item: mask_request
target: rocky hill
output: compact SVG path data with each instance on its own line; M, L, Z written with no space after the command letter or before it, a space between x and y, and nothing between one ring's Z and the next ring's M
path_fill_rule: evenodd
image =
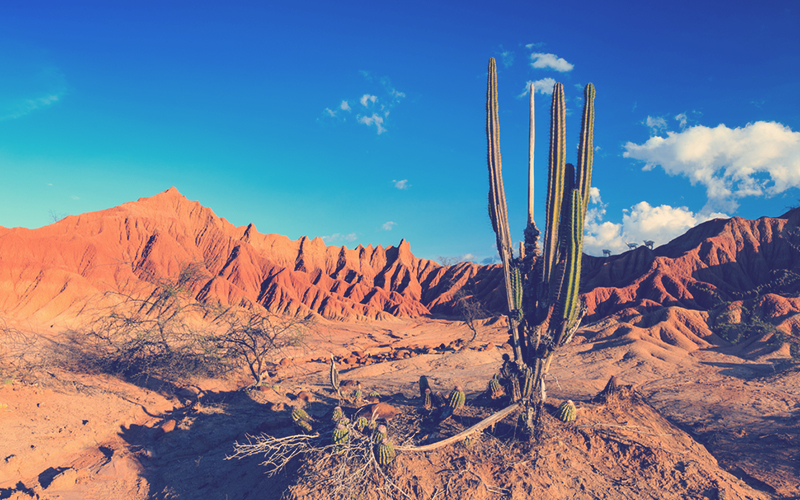
M140 290L161 279L178 275L183 267L194 263L203 277L192 291L199 300L248 307L259 304L274 312L294 314L317 314L332 320L388 319L452 313L453 294L466 286L496 309L495 290L502 279L496 268L466 263L448 267L412 256L409 243L402 239L398 246L345 248L325 245L321 238L292 240L284 236L259 233L253 224L239 228L171 188L163 193L103 211L70 216L54 224L34 230L19 228L0 228L0 309L3 315L39 323L73 318L88 306L110 301L105 292Z
M199 300L248 307L258 304L276 313L315 314L331 320L384 320L453 315L456 295L473 296L491 313L504 312L500 268L466 263L446 267L414 256L405 239L396 246L328 247L320 238L292 240L284 236L259 233L253 225L237 227L172 188L163 193L103 211L67 217L57 223L34 230L0 227L0 314L40 324L72 319L85 310L113 300L106 292L140 290L179 272L192 263L201 274L191 291ZM791 211L779 217L748 220L737 218L708 221L654 251L645 247L607 258L584 256L582 290L589 307L585 336L640 338L690 350L721 342L719 326L772 324L779 334L797 335L800 329L796 316L800 308L800 211ZM777 332L767 328L764 332L774 337Z

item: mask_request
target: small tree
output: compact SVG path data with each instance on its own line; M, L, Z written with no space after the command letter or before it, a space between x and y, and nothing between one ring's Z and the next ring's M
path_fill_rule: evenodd
M244 362L254 380L254 385L260 385L268 375L268 370L276 364L279 358L285 356L289 350L303 345L313 324L313 319L278 315L265 312L236 312L225 315L221 320L224 325L220 332L206 338L216 347L218 355L225 360L240 360Z

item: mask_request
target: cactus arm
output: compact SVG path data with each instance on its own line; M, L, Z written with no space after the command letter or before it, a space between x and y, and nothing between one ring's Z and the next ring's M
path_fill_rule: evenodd
M529 151L528 174L528 224L534 224L534 172L533 168L534 164L534 149L535 129L534 124L535 120L534 111L534 84L530 82L529 94L530 92L529 111Z
M562 83L556 83L553 90L553 98L551 108L551 131L549 157L549 166L546 208L546 219L544 245L543 283L548 283L558 260L558 253L559 239L558 234L564 188L566 143L564 90Z
M590 190L593 160L593 140L594 118L594 109L595 89L592 83L588 83L584 90L584 105L579 143L577 169L578 181L578 186L581 192L583 205L583 213L584 219L590 200Z
M496 64L494 58L491 58L489 64L487 91L487 156L490 180L489 202L490 208L490 216L497 240L497 248L503 263L508 309L513 309L513 300L510 289L509 268L511 257L511 240L507 214L507 210L502 177L502 165L499 140L499 122L497 98L497 87Z
M579 290L582 254L583 232L583 218L582 195L579 189L575 188L571 191L568 215L569 224L563 228L568 231L564 242L565 248L565 258L563 280L558 295L556 320L559 322L555 325L558 330L554 336L554 345L560 345L563 338L565 339L564 333L570 329L577 319L579 307Z
M499 139L499 123L497 93L496 63L494 58L490 58L488 71L487 92L487 159L489 174L489 213L493 228L496 234L497 248L502 261L504 281L508 311L514 311L514 300L510 272L512 256L512 245L507 215L507 209L502 177L502 166ZM514 346L516 359L522 359L522 353L516 319L510 319L509 328Z

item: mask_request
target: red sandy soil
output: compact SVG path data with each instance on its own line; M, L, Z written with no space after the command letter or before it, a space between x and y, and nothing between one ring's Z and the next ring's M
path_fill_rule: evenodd
M0 498L230 498L278 498L286 488L297 498L324 498L325 494L298 480L312 464L268 478L258 457L229 461L233 442L263 431L275 435L293 432L290 411L300 405L322 420L335 403L326 381L328 364L306 360L324 358L331 352L365 351L355 368L342 370L342 378L359 380L367 391L375 389L407 414L420 411L416 383L424 373L436 389L446 391L460 383L468 393L468 412L441 432L443 436L493 411L480 396L500 364L505 333L502 325L482 326L473 348L459 349L457 340L471 336L462 325L445 321L417 320L377 324L346 325L321 341L322 350L305 352L279 371L274 388L253 392L239 391L247 379L195 380L182 387L140 387L101 375L81 375L52 369L0 387L4 436L0 470ZM644 340L593 340L585 335L557 355L547 389L553 406L568 398L576 402L580 412L574 425L549 419L545 439L538 445L514 445L515 421L510 418L467 448L455 445L431 453L401 453L386 472L414 498L432 498L448 491L459 498L527 498L531 495L558 498L796 498L800 493L798 454L800 450L800 371L774 372L781 364L769 359L746 360L714 348L689 351ZM613 373L642 396L609 407L591 400ZM294 397L303 389L314 396L308 403ZM165 433L161 426L174 420L175 429Z

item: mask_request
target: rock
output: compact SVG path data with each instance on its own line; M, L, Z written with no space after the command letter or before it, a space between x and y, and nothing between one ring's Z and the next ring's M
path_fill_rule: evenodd
M279 361L279 365L282 367L285 367L290 365L291 363L292 365L292 360L289 358L283 358Z
M484 347L484 351L491 351L496 349L496 348L495 344L490 342Z
M176 427L177 423L174 419L170 419L163 423L159 428L159 429L163 435L164 434L174 431Z
M279 412L284 411L286 407L285 403L281 402L270 402L265 406L271 411L275 412Z
M311 402L316 401L314 397L310 392L306 391L300 391L296 396L298 400L306 402Z
M55 476L46 488L48 490L69 490L75 486L78 476L78 471L73 468L68 468Z
M371 404L360 409L357 413L356 418L363 416L370 420L373 416L377 419L383 419L388 421L401 413L397 408L387 403L377 403L375 404Z

